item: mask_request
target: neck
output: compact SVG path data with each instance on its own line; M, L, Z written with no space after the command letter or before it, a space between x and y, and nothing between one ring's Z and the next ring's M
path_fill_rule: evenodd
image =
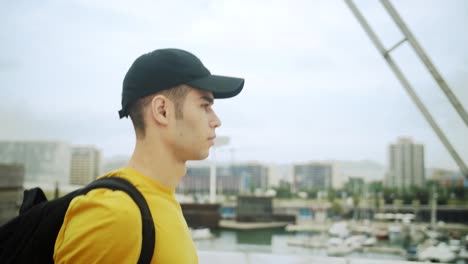
M184 161L179 161L174 158L172 153L171 153L164 148L164 144L160 144L143 139L137 139L135 149L131 158L126 166L136 170L164 186L173 189L175 189L186 173L186 166Z

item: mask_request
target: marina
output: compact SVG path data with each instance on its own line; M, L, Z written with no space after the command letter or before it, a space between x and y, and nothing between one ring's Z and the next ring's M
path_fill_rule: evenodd
M292 206L290 212L298 212L290 215L276 211L271 197L244 196L239 199L236 207L230 210L229 218L222 214L224 206L197 205L198 210L191 209L187 217L196 246L206 258L218 254L233 254L244 261L238 263L261 263L257 258L265 263L314 263L309 261L322 261L314 257L327 258L327 262L335 260L339 263L362 263L361 260L371 260L378 261L387 260L396 261L388 263L403 263L407 261L454 263L465 263L467 259L468 233L468 226L461 223L448 223L437 221L433 212L430 222L416 221L416 215L411 213L374 213L372 218L350 219L343 218L337 219L329 218L323 210L314 214L304 213L305 210ZM206 225L202 224L207 215L212 216ZM285 262L277 262L281 255ZM219 219L218 223L213 225L213 219ZM435 213L436 207L432 206L431 210ZM189 207L183 206L185 213Z
M324 263L331 264L376 264L376 259L350 258L329 257L319 256L310 256L279 254L252 253L240 252L225 252L203 251L199 251L199 259L200 263L212 264L219 263L219 259L223 259L223 264L268 264L272 263L291 264L320 264ZM385 264L403 264L424 263L422 262L413 262L398 260L378 260L378 263Z
M321 261L325 259L339 263L364 263L356 260L393 261L387 263L407 263L404 261L430 261L446 263L465 263L467 259L466 248L468 241L467 232L451 231L445 232L435 231L425 228L423 224L404 226L393 224L376 223L370 224L365 228L363 223L359 224L343 221L330 224L322 224L321 227L330 226L327 231L291 231L291 228L283 227L270 228L234 229L219 228L209 231L210 235L204 238L194 238L196 246L202 253L201 259L216 255L233 254L245 261L240 263L321 263L307 261ZM263 261L278 260L277 256L281 256L288 262L257 262L257 257ZM376 229L383 233L376 233Z

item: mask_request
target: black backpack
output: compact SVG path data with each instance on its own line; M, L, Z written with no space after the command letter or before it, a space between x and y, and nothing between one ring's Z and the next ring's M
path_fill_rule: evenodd
M111 177L96 180L84 187L55 200L48 201L40 187L29 190L25 190L24 194L23 203L20 209L20 215L12 219L4 225L0 227L0 263L4 264L13 263L54 263L53 259L54 247L56 239L62 225L65 214L72 199L77 196L85 194L91 190L99 188L104 188L124 191L132 198L139 208L142 216L142 246L138 264L149 264L152 258L155 244L155 232L153 220L147 204L144 198L138 190L128 181L120 178Z

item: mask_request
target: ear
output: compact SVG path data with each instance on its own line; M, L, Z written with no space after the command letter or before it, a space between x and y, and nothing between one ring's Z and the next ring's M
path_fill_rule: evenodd
M166 97L162 95L158 95L154 96L151 102L151 114L154 121L158 124L163 126L167 126L169 123L169 117L171 112L172 114L171 107L171 101Z

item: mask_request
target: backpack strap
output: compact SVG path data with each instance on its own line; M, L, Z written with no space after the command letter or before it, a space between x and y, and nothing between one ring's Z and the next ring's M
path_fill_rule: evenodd
M143 196L136 188L133 184L126 180L122 178L112 177L107 178L102 178L94 181L89 184L85 187L79 190L79 194L85 194L91 190L99 188L107 188L107 189L124 191L126 193L132 198L139 208L141 213L142 221L142 246L138 262L138 264L149 264L152 258L155 246L155 231L153 219L147 203Z
M40 203L47 201L47 199L44 193L40 188L37 187L32 189L26 190L24 190L23 201L21 206L19 212L20 215L24 213L30 209L34 206Z

